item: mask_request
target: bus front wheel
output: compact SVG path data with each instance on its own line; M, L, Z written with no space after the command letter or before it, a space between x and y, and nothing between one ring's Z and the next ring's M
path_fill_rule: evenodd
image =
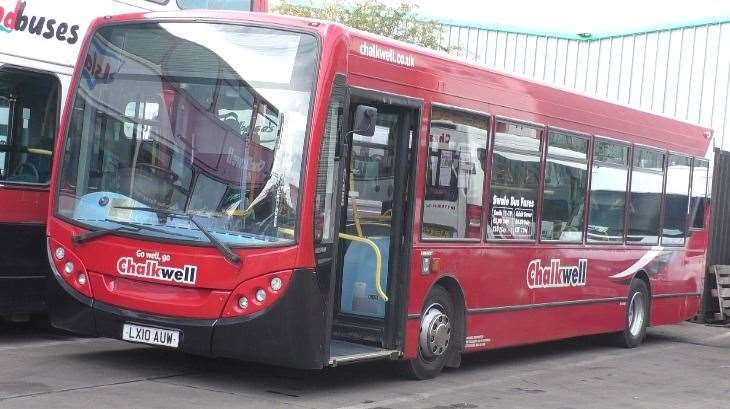
M454 320L455 316L454 303L450 294L443 286L435 285L426 299L424 311L422 311L419 332L417 357L401 363L401 370L408 377L420 380L433 378L439 374L443 368L455 345L455 337L457 324Z

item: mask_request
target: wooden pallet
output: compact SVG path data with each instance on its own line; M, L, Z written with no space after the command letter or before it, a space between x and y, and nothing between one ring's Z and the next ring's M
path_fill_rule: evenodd
M730 266L724 265L716 265L712 267L715 277L716 287L711 290L712 296L717 299L719 310L719 312L715 314L715 318L720 321L725 321L730 319Z

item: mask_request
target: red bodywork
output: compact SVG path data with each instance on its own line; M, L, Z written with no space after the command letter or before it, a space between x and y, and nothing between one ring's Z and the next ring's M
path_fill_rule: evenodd
M53 217L57 198L50 199L48 236L75 253L88 273L94 298L119 307L166 316L190 318L221 318L235 288L247 281L268 274L315 267L313 236L316 172L333 78L337 72L346 74L349 86L404 96L422 101L413 210L415 223L409 227L412 243L404 351L407 358L416 356L419 319L428 290L440 279L452 280L462 292L466 309L466 336L479 342L467 342L466 351L522 344L587 334L617 331L623 328L628 281L634 276L609 278L629 268L650 250L649 246L521 243L433 243L420 240L430 103L437 103L573 131L616 139L703 158L710 142L710 131L701 127L636 110L468 64L435 53L335 25L279 16L223 12L129 14L93 22L90 33L101 24L148 19L205 19L292 28L316 33L321 41L321 60L311 121L310 139L305 149L306 168L301 199L298 243L289 247L270 249L237 249L243 261L238 267L225 261L214 248L166 244L107 235L82 246L73 246L71 236L84 230ZM692 230L685 246L661 250L665 263L650 278L652 296L651 325L679 322L694 315L698 308L705 262L707 230ZM199 267L198 283L193 287L182 284L162 284L141 278L120 277L116 267L117 259L134 256L139 250L170 255L176 265L193 264ZM555 257L572 266L582 257L591 260L587 286L550 289L528 289L525 272L531 260L541 259L545 266ZM412 57L414 63L399 64L363 55L363 43ZM68 98L53 162L58 166L73 100ZM424 277L421 272L421 251L431 251L439 269ZM55 168L52 185L57 185L58 174ZM78 70L73 81L74 89L79 79ZM482 226L486 226L486 214L482 214Z
M48 187L30 187L26 185L13 185L0 182L0 223L39 224L45 224L48 211Z
M268 0L253 0L251 6L251 11L256 12L268 12Z

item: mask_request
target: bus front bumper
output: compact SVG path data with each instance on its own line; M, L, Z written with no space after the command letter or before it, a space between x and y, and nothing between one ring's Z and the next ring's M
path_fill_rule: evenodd
M325 311L315 273L310 270L298 270L293 274L291 283L285 295L267 310L256 315L233 318L207 320L162 316L121 308L94 300L77 292L55 274L49 282L47 294L50 318L53 326L81 335L122 339L124 323L179 331L180 336L178 349L184 352L204 356L223 357L304 369L320 369L326 364L324 319Z

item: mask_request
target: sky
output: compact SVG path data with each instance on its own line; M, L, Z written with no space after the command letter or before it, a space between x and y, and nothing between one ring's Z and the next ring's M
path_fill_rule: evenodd
M552 0L410 0L419 5L421 15L441 21L508 30L573 35L580 33L590 33L596 35L619 34L644 31L655 29L723 19L730 20L730 0ZM399 4L402 0L379 0L385 3L395 5Z

